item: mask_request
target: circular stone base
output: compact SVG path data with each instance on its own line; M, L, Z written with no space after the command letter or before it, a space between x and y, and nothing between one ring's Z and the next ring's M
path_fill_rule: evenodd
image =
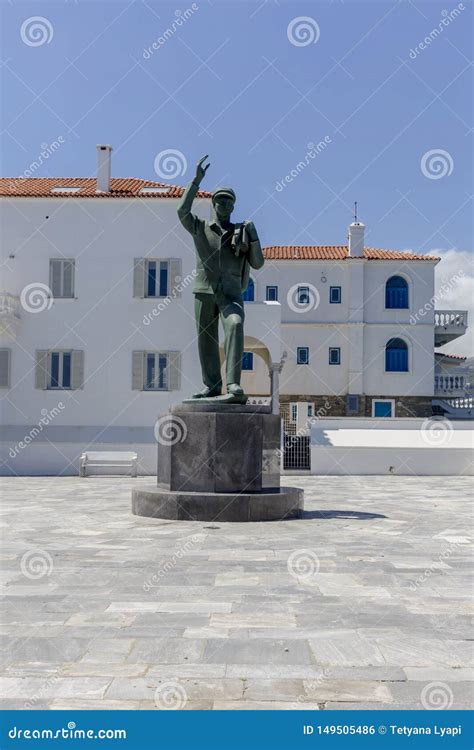
M240 494L228 493L182 492L168 490L153 486L148 488L136 489L132 490L132 513L136 515L162 519L196 521L245 522L284 520L301 517L304 501L302 489L289 487L255 493L244 493Z

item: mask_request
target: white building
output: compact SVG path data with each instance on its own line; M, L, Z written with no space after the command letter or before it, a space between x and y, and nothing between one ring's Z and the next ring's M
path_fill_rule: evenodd
M155 421L168 407L201 387L193 311L194 247L177 219L176 208L183 189L140 179L111 178L111 146L99 146L97 178L4 178L0 180L2 273L0 303L1 473L77 473L80 453L88 447L135 449L139 454L141 472L154 474L156 461ZM325 409L324 415L429 416L434 396L446 394L439 385L436 393L434 344L465 332L467 313L457 311L438 321L433 306L435 258L364 248L364 227L360 222L350 225L349 247L266 247L266 265L255 275L247 292L244 387L250 395L269 397L271 379L277 396L279 379L282 408L288 430L302 418ZM194 210L203 217L210 217L210 193L201 192ZM450 367L446 357L440 363L443 373Z

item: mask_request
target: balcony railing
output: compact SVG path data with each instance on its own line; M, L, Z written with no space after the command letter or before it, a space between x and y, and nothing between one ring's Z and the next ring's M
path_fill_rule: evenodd
M435 321L435 346L441 346L451 341L464 334L468 325L468 314L466 310L437 310L434 315Z
M435 375L435 382L434 387L435 395L464 395L470 387L469 380L470 375L468 371L464 371L457 374L442 374Z
M467 311L435 311L435 327L441 326L445 327L449 326L462 327L467 328Z

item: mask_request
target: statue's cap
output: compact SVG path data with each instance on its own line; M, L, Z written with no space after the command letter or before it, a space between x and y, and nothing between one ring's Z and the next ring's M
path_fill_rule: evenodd
M224 195L231 198L235 203L236 199L236 195L233 189L232 188L224 187L220 187L214 191L212 195L212 200L213 200L219 196Z

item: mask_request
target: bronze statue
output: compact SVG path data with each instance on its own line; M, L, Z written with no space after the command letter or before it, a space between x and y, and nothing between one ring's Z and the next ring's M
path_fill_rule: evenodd
M251 267L257 269L263 267L264 259L259 239L253 222L232 223L230 219L236 200L235 192L230 188L219 188L212 194L213 220L209 222L199 218L191 212L192 203L210 164L204 165L207 155L198 162L194 179L186 188L178 208L178 216L185 229L193 236L196 252L196 279L193 291L195 298L195 313L198 336L198 348L203 380L205 389L195 394L193 398L216 398L227 403L245 403L247 399L240 385L244 337L244 305L242 295L248 285ZM218 331L219 316L222 321L225 336L224 347L226 362L226 374L227 394L221 397L222 385L220 366Z

